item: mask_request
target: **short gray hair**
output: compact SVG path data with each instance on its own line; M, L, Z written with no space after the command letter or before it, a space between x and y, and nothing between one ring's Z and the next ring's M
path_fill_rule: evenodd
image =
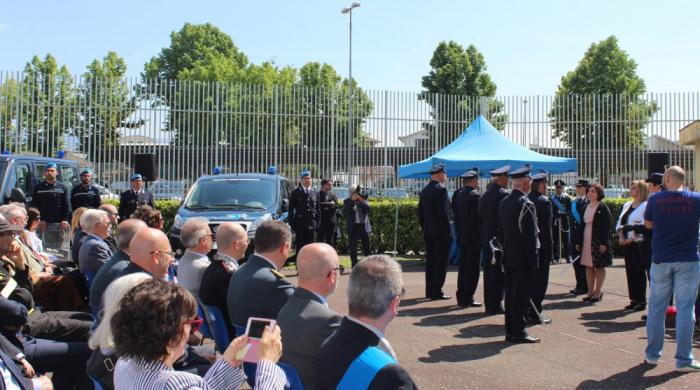
M1 206L0 207L0 214L8 221L21 216L26 216L26 210L22 207L13 203Z
M355 193L357 189L357 184L353 184L348 187L349 196Z
M103 218L108 218L108 214L106 211L97 209L89 209L82 214L80 218L80 225L85 231L89 232L93 232L96 225L101 222Z
M665 172L665 174L676 182L680 184L683 184L685 180L685 171L679 166L672 166L668 168L667 168Z
M402 272L400 264L387 255L371 255L362 260L352 269L347 289L349 309L349 314L356 318L362 316L377 319L386 313L392 300L401 293L403 286Z
M208 219L201 217L194 217L196 218L191 218L184 222L181 228L180 237L183 244L186 248L193 248L197 246L200 239L208 234L209 228L209 223Z

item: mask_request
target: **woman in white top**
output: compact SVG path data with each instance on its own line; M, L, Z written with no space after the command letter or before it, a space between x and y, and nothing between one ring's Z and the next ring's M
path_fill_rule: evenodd
M641 311L646 310L646 287L647 281L642 252L643 241L649 239L648 234L645 234L644 221L644 214L649 193L645 181L637 180L630 184L630 194L632 200L624 204L616 225L616 231L623 253L624 258L630 304L624 308L628 310Z

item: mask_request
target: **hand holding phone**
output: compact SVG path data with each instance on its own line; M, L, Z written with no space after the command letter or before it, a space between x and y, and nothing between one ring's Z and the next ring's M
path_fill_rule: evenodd
M250 317L246 329L247 345L239 351L236 357L238 360L242 360L246 362L255 363L260 359L260 344L267 327L271 329L277 328L275 320L270 319Z
M281 357L282 353L281 328L278 325L272 328L268 327L265 328L260 344L260 349L259 360L269 360L276 364Z

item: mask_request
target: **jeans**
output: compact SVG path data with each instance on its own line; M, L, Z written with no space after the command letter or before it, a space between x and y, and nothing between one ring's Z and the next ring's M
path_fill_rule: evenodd
M665 315L671 295L675 292L677 313L676 320L676 338L677 348L675 356L677 368L688 366L694 358L692 352L692 340L694 329L694 307L700 281L700 261L655 264L651 264L651 276L649 305L648 306L646 359L654 361L661 357L665 332Z

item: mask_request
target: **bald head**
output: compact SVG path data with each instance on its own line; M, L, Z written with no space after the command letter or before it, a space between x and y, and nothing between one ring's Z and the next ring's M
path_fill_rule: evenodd
M171 247L167 237L163 232L157 229L147 227L137 230L130 243L128 251L132 262L144 269L155 277L162 278L166 276L168 268L173 259L170 255Z
M665 185L669 190L676 191L682 188L684 184L685 176L685 171L681 167L677 166L670 166L665 172L664 177L664 181Z
M125 221L119 225L118 224L117 233L118 234L117 245L118 249L122 251L128 252L130 244L134 236L138 231L147 227L146 223L141 220L132 218Z
M224 222L217 227L216 232L216 238L218 251L238 260L243 257L247 248L248 236L246 231L240 224L233 222Z
M337 285L339 261L338 256L334 248L324 243L313 243L304 246L297 255L298 282L299 286L324 296L330 295L335 289Z

